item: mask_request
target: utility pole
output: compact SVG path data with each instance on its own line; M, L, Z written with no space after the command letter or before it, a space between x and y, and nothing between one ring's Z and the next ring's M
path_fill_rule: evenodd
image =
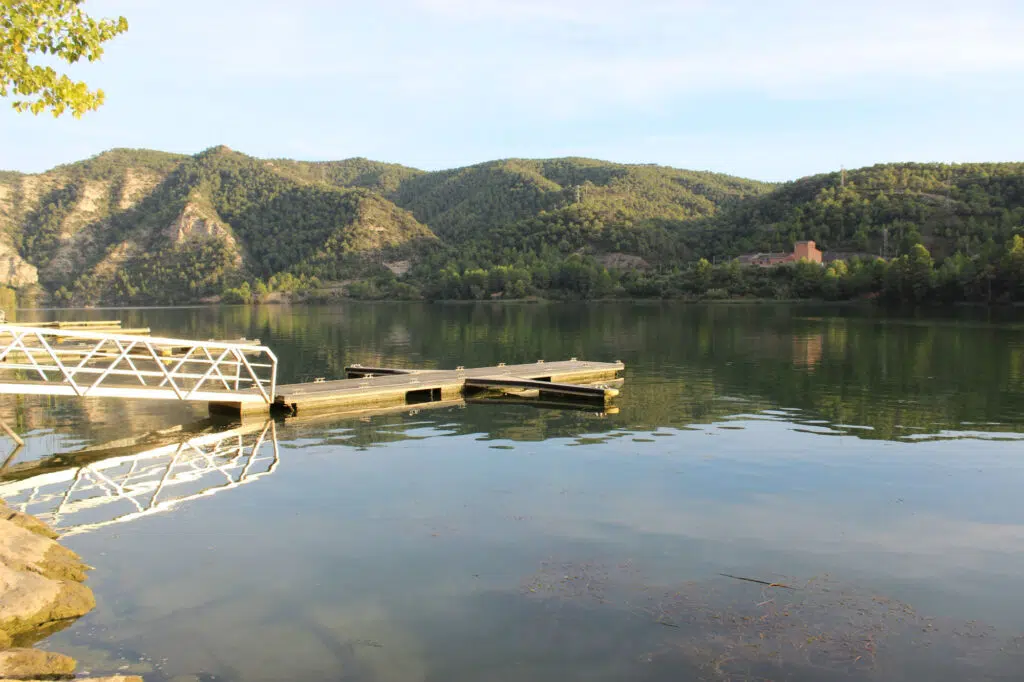
M845 168L844 166L841 166L841 188L845 188L846 173Z
M947 166L948 175L947 173L946 196L946 203L948 211L952 212L952 206L951 193L954 180L953 177L953 164L952 162Z

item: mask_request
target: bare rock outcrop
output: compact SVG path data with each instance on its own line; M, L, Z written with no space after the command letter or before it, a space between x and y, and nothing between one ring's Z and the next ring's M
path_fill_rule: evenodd
M54 580L70 580L80 582L85 580L87 568L74 552L58 544L52 539L7 521L0 524L0 562L9 569L20 571L30 571L43 577Z
M130 168L126 170L118 199L118 209L127 210L135 205L158 185L161 179L159 175L140 169Z
M0 285L15 287L22 287L38 283L38 275L37 268L24 260L12 246L0 240Z
M26 648L17 648L0 651L0 677L12 679L27 680L70 676L74 674L76 663L74 659L61 654Z
M52 624L82 616L96 606L91 590L79 582L47 578L27 567L19 570L0 564L0 629L10 637L29 634Z
M31 682L73 678L76 665L75 659L65 655L29 648L11 648L14 637L32 636L33 632L82 616L96 606L91 589L82 584L88 568L75 553L57 544L54 531L35 517L10 509L0 500L0 682ZM116 675L107 677L79 679L79 682L143 682L142 677Z
M0 506L0 632L4 633L0 640L0 645L9 644L10 638L27 635L57 623L82 616L96 606L91 589L80 583L85 579L88 568L75 553L60 545L53 538L53 531L33 517Z
M131 675L131 676L116 675L107 677L95 678L76 678L74 682L143 682L143 677ZM44 682L48 680L52 682L53 677L40 679L12 678L8 678L0 677L0 682Z
M10 522L19 527L41 536L52 539L56 539L59 535L54 531L45 523L41 521L36 517L7 507L0 501L0 520L5 520Z
M234 244L234 238L229 228L215 218L206 214L201 207L193 203L189 203L184 208L179 216L165 229L165 234L175 245L193 241L217 238L225 240L230 244Z

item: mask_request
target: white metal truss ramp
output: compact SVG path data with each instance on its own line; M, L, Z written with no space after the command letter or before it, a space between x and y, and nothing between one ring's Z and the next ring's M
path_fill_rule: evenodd
M85 331L0 325L0 394L21 394L183 400L193 401L273 404L276 388L277 358L268 347L240 342L199 341Z

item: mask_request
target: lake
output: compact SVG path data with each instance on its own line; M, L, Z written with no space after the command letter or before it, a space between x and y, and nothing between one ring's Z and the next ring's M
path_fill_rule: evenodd
M611 410L506 403L411 406L384 414L339 415L237 425L208 422L202 405L5 397L0 413L28 442L6 469L11 500L51 521L94 570L89 579L99 604L92 613L45 640L43 647L78 657L80 672L143 674L147 680L531 681L608 680L1019 680L1024 661L1024 315L1002 310L900 316L862 308L634 303L568 304L349 304L339 305L71 311L20 316L111 319L181 338L259 338L278 353L281 382L341 377L345 364L447 368L573 358L626 362L625 383Z

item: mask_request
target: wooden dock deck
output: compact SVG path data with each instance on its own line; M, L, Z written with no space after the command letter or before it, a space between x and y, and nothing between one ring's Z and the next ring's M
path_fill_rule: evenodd
M618 392L599 387L580 391L575 386L559 392L558 384L591 384L615 379L626 367L620 362L594 362L573 360L448 370L351 367L346 368L346 374L357 378L278 386L272 409L292 415L315 411L356 409L363 406L377 406L393 404L416 404L459 399L467 389L467 380L476 385L469 390L508 383L508 388L537 390L543 386L545 395L560 395L564 398L593 399L600 395L602 402ZM210 411L239 414L267 408L255 403L222 403L211 403Z
M15 327L27 327L51 329L102 332L110 332L125 335L147 335L151 332L149 328L124 328L120 320L87 320L83 321L62 321L28 322L5 321L4 325Z

